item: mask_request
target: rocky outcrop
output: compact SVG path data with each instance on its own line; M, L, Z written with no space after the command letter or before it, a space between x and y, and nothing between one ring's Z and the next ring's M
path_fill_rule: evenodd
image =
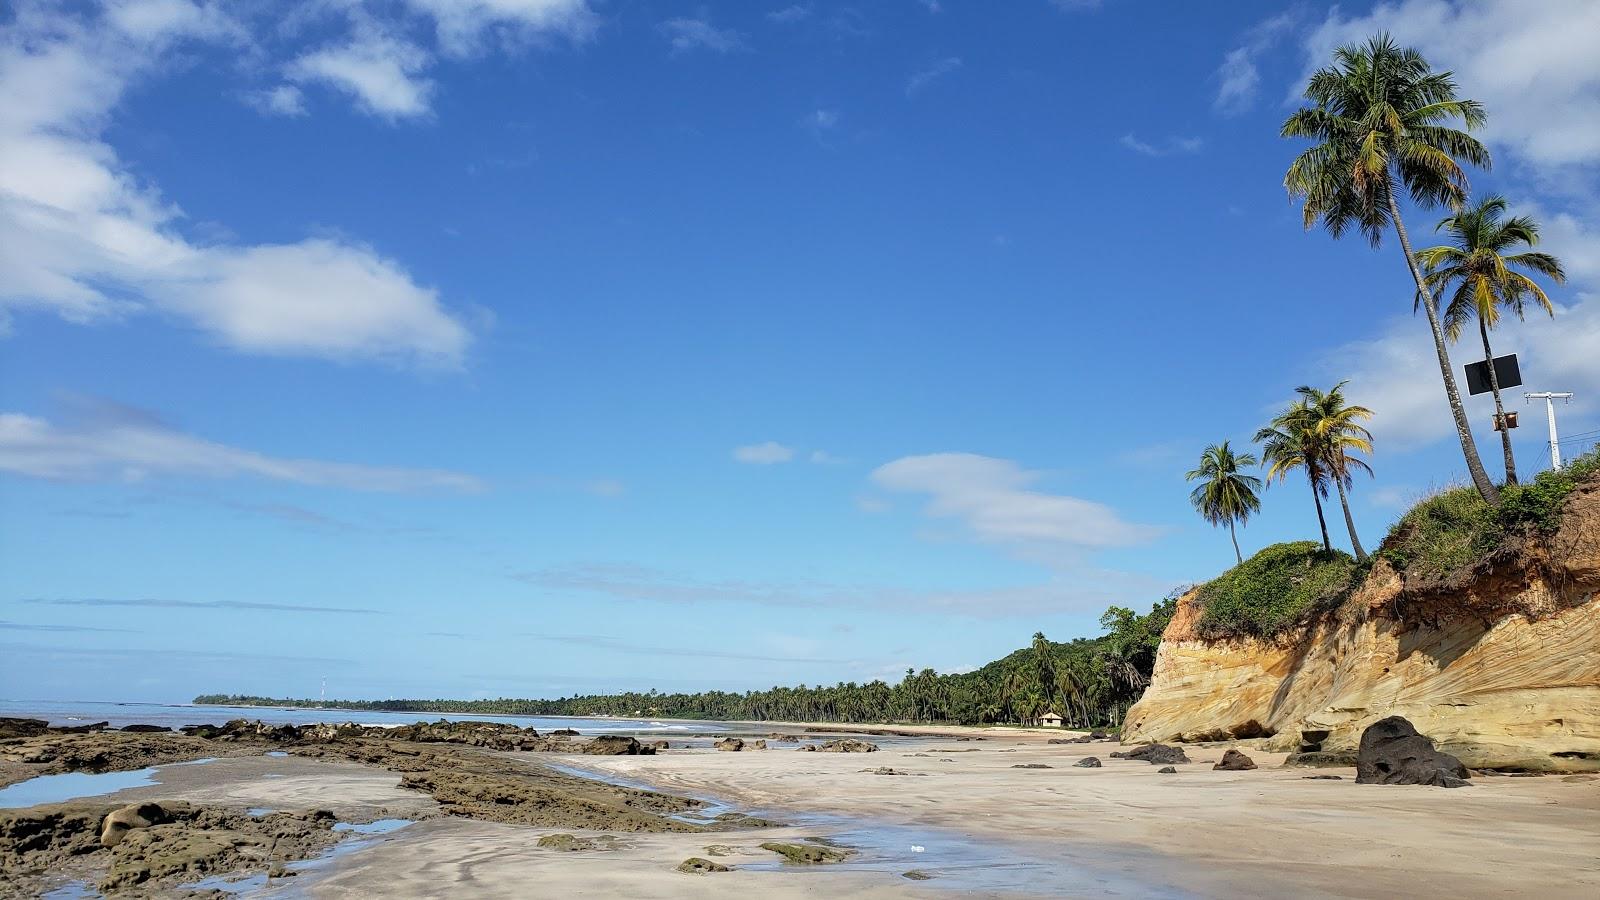
M1257 769L1255 762L1247 755L1236 749L1231 748L1226 750L1221 760L1212 766L1214 770L1237 771Z
M1266 749L1298 753L1291 761L1349 763L1367 726L1390 716L1402 716L1469 767L1547 771L1600 771L1600 580L1600 484L1590 480L1569 497L1560 530L1547 540L1499 553L1453 579L1411 586L1381 559L1343 605L1282 639L1201 640L1196 627L1202 612L1195 590L1181 598L1158 652L1151 686L1126 717L1123 739L1130 742L1263 738Z
M1407 784L1441 786L1449 788L1467 786L1468 770L1453 756L1437 751L1432 739L1418 733L1414 726L1404 718L1394 716L1379 721L1365 729L1360 742L1357 765L1357 784Z
M1110 756L1114 758L1145 761L1153 765L1164 765L1180 763L1187 763L1191 761L1183 749L1157 743L1149 745L1137 747L1133 750L1112 752Z
M803 745L800 749L804 751L838 752L843 753L866 752L874 752L878 750L878 746L872 743L856 739L836 739L817 744L811 744Z

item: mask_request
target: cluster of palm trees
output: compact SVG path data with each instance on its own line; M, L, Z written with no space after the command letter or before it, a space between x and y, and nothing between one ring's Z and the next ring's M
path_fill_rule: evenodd
M1297 398L1255 434L1254 440L1263 446L1259 464L1266 467L1266 483L1284 481L1297 471L1303 475L1311 488L1324 550L1332 550L1322 501L1330 495L1330 487L1336 490L1354 552L1359 560L1366 557L1350 512L1348 498L1355 472L1373 473L1370 465L1356 454L1372 454L1372 435L1361 423L1373 417L1370 409L1346 402L1343 381L1325 391L1308 385L1296 388ZM1260 510L1263 479L1245 470L1258 464L1258 457L1252 452L1235 453L1228 441L1206 447L1198 467L1185 474L1188 481L1200 482L1190 494L1191 503L1208 523L1228 526L1238 562L1242 562L1235 528Z
M1526 215L1506 219L1507 200L1494 195L1472 205L1463 163L1485 169L1491 164L1489 151L1468 133L1484 124L1487 112L1478 101L1460 98L1451 72L1435 72L1417 51L1399 46L1385 33L1365 43L1336 49L1333 64L1312 74L1304 94L1311 104L1293 113L1281 127L1281 136L1315 141L1293 161L1283 181L1291 196L1302 199L1305 227L1320 223L1336 239L1354 227L1376 247L1391 227L1401 245L1415 288L1415 305L1426 311L1446 394L1471 480L1484 501L1498 506L1499 490L1484 469L1460 397L1446 347L1474 317L1478 320L1498 421L1503 423L1504 410L1488 334L1507 310L1521 318L1530 299L1554 316L1551 300L1526 272L1564 282L1564 270L1554 256L1529 249L1539 241L1539 225ZM1400 210L1402 194L1421 210L1445 205L1452 213L1438 225L1452 243L1414 252ZM1500 428L1508 485L1517 481L1508 429Z
M1451 72L1435 72L1420 54L1381 34L1364 43L1336 49L1332 65L1313 73L1304 93L1309 104L1288 116L1280 135L1314 141L1290 165L1283 182L1291 195L1302 200L1305 227L1320 224L1336 239L1355 228L1376 248L1391 228L1401 245L1414 285L1414 307L1426 311L1446 395L1472 483L1487 504L1499 505L1501 492L1484 468L1461 400L1446 343L1457 340L1475 319L1481 341L1504 454L1505 485L1519 482L1489 333L1509 311L1521 320L1530 304L1554 316L1554 305L1532 275L1564 284L1565 272L1556 257L1533 249L1541 237L1538 223L1529 216L1507 216L1508 200L1498 195L1471 202L1464 164L1488 169L1490 152L1468 133L1485 123L1486 113L1480 102L1460 98ZM1333 486L1337 491L1355 556L1366 557L1347 504L1353 473L1372 471L1356 454L1371 454L1371 435L1360 423L1372 417L1369 409L1344 403L1343 382L1326 392L1303 385L1298 398L1257 435L1269 483L1302 471L1311 486L1325 549L1331 549L1322 503ZM1190 501L1209 523L1228 526L1240 561L1235 527L1260 510L1261 479L1245 471L1259 463L1254 453L1234 453L1227 441L1208 447L1187 479L1198 482ZM1444 206L1451 212L1437 224L1449 243L1414 251L1400 210L1402 196L1422 210Z

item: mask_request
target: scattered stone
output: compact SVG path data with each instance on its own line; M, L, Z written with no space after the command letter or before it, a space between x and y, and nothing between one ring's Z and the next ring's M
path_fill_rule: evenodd
M1318 775L1312 775L1302 776L1302 780L1342 780L1343 776L1326 774L1320 774Z
M559 833L541 836L537 842L537 847L566 852L589 851L611 851L621 849L625 846L618 838L604 834L592 837L582 837L568 833Z
M732 871L728 866L700 857L690 857L677 866L677 871L689 874L695 874L699 875Z
M550 732L551 736L556 737L572 737L579 736L580 732L574 729L568 728L562 728Z
M742 739L731 737L715 740L713 745L715 749L719 751L734 752L742 751L745 747L745 743Z
M1417 732L1414 726L1403 717L1391 716L1369 726L1362 734L1357 759L1357 784L1413 784L1452 787L1468 786L1470 774L1462 763L1454 756L1437 751L1431 738Z
M778 742L793 743L799 743L802 739L800 736L789 734L775 732L767 734L767 739Z
M1010 767L1014 769L1049 769L1054 767L1041 763L1028 763L1026 764L1015 764Z
M652 751L658 752L670 749L670 745L668 741L664 740L658 740L650 743L648 746Z
M850 856L853 851L810 843L805 844L791 843L769 842L761 844L761 848L782 855L790 863L804 865L813 865L835 863L842 861Z
M1212 766L1214 770L1226 770L1231 771L1252 770L1258 768L1253 760L1247 755L1235 749L1226 750L1221 760Z
M706 853L711 856L723 857L735 854L738 850L734 847L729 845L713 844L705 847Z
M144 803L130 805L115 810L106 816L101 826L100 843L102 847L112 847L121 842L129 830L146 828L168 821L169 817L164 809L157 803Z
M1093 756L1086 757L1074 764L1074 767L1091 768L1099 768L1103 766L1101 760Z
M1163 744L1158 743L1141 746L1129 751L1115 751L1110 754L1111 758L1116 758L1146 761L1153 765L1166 765L1191 762L1183 749Z
M0 717L0 739L40 736L49 732L49 725L46 720L26 718L6 717Z
M150 724L129 724L118 730L133 733L160 733L173 731L170 727Z
M902 873L902 877L916 881L932 880L933 876L919 870L912 870Z
M1337 767L1355 767L1357 763L1357 754L1353 751L1308 751L1289 755L1286 759L1284 765L1291 767L1307 767L1314 768Z
M1157 774L1177 774L1177 769L1171 765L1165 766L1157 770Z

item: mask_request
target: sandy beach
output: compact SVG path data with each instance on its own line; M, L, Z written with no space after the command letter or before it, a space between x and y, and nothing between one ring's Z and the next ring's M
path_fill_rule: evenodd
M802 753L789 744L729 753L698 747L645 755L463 751L515 769L581 772L627 787L647 787L708 802L703 815L740 811L774 821L774 827L674 834L543 827L441 814L440 804L382 767L295 754L243 755L158 769L153 784L97 798L108 803L173 801L260 812L323 808L352 823L394 818L412 823L388 834L352 837L293 877L251 881L244 896L401 897L651 896L886 897L986 896L1301 897L1592 897L1600 894L1600 778L1592 776L1477 777L1467 789L1354 784L1354 770L1281 768L1282 757L1239 744L1261 768L1241 772L1211 769L1228 745L1192 746L1174 775L1144 761L1111 759L1117 743L1049 744L1061 732L946 728L934 736L878 736L882 750L869 753ZM853 851L845 861L821 866L794 866L760 845L773 842L824 843ZM538 846L541 836L615 837L610 848L567 851ZM676 868L691 856L711 860L731 871L687 875ZM1074 765L1091 754L1103 762L1099 769Z

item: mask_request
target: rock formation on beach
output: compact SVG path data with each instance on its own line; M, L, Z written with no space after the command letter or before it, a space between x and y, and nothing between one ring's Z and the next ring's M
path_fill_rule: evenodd
M1361 738L1357 763L1357 784L1405 784L1430 785L1450 788L1467 786L1470 775L1465 766L1453 756L1438 751L1431 739L1418 733L1414 726L1403 717L1393 716L1376 722L1365 730Z
M1304 762L1352 763L1365 728L1390 716L1402 716L1466 766L1544 771L1600 771L1600 478L1581 481L1565 500L1558 530L1501 546L1445 578L1410 578L1381 557L1342 602L1278 636L1206 638L1198 628L1203 612L1198 588L1183 596L1161 642L1151 686L1127 715L1122 739L1131 742L1264 738L1267 749L1302 753Z

